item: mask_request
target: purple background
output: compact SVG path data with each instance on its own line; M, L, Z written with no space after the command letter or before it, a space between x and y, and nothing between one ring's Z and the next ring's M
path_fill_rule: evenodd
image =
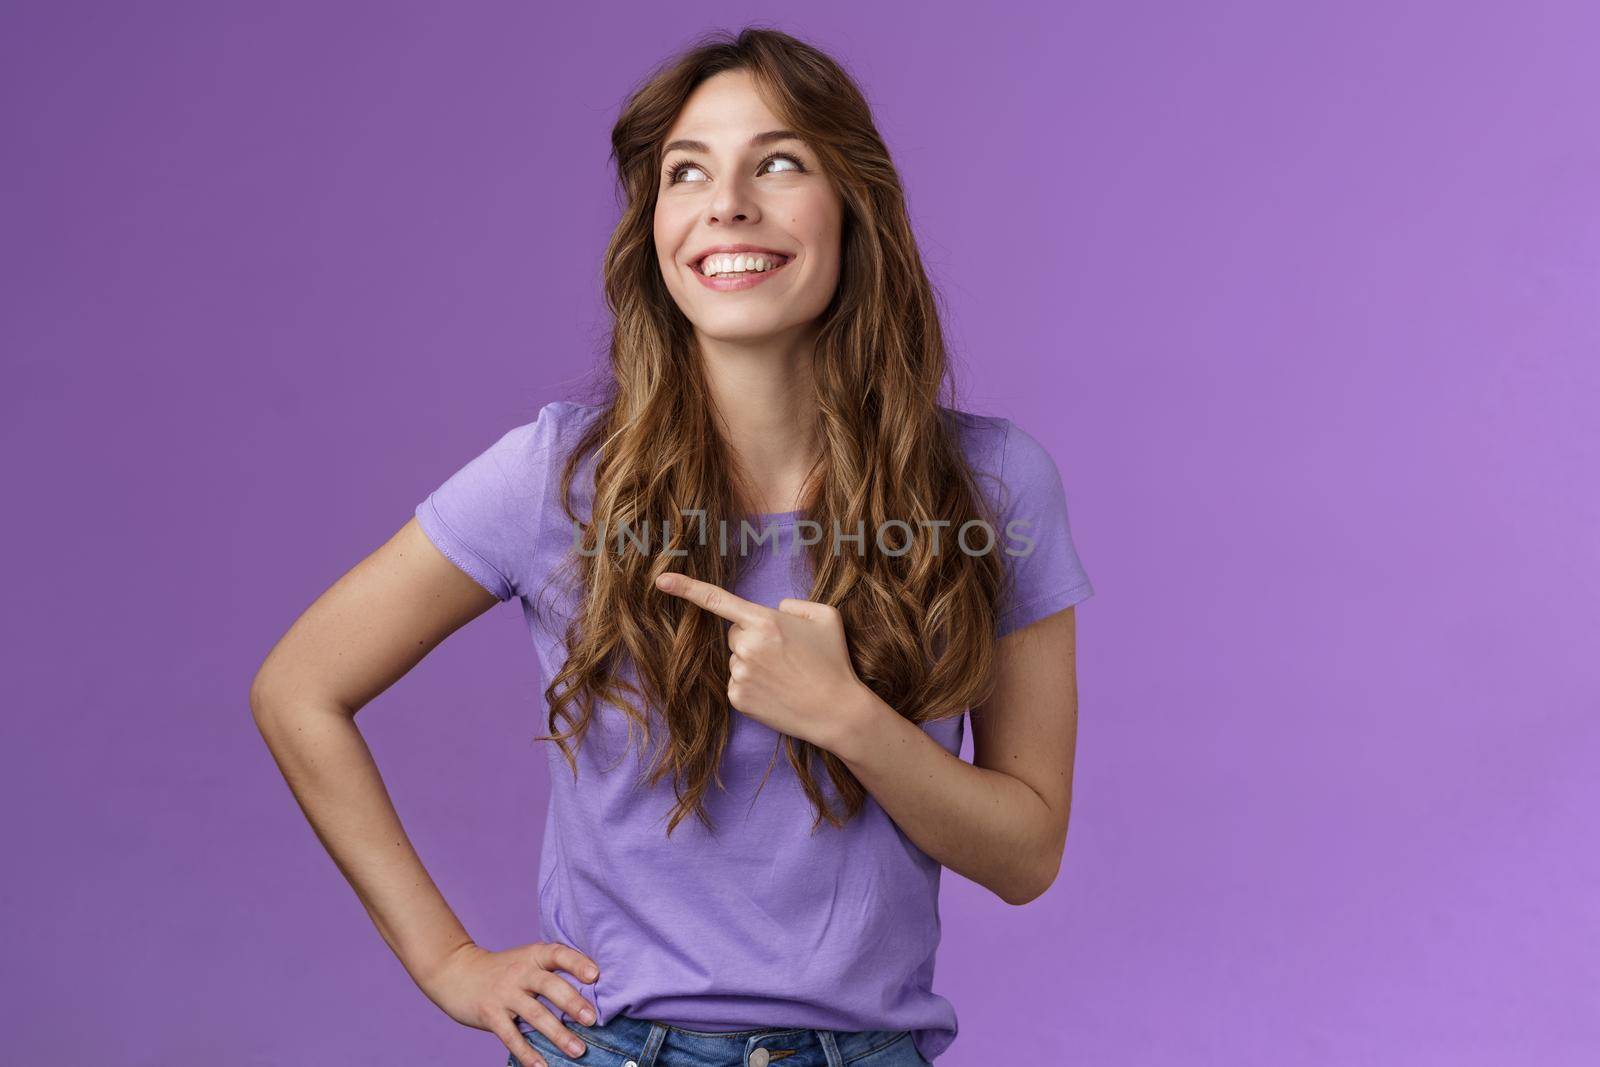
M585 12L528 4L8 3L0 33L3 129L6 621L4 984L9 1062L331 1064L504 1062L498 1039L454 1023L415 990L304 821L248 715L247 684L270 644L321 590L394 531L445 475L579 380L604 340L598 259L616 213L605 155L616 106L643 71L704 29L767 19L834 52L861 78L904 176L928 268L944 295L969 406L1017 419L1058 457L1096 597L1080 609L1081 717L1073 826L1062 877L1044 898L1019 910L947 871L938 989L956 1002L962 1035L940 1064L1592 1064L1600 1047L1600 850L1597 846L1600 325L1600 14L1584 3L1111 3L932 10L926 4L638 5ZM446 643L360 718L396 803L428 867L474 937L496 949L533 940L545 766L530 741L537 674L519 612L502 606Z

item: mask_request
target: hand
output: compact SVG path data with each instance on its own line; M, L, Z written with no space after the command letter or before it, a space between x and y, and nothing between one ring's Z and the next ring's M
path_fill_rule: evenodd
M540 993L567 1013L587 1024L595 1021L594 1009L568 982L553 973L557 967L592 983L599 969L592 959L565 944L538 942L494 953L470 942L447 957L423 987L423 992L458 1023L496 1033L521 1067L545 1067L545 1061L513 1022L518 1015L559 1047L568 1049L574 1059L583 1054L584 1043L533 995Z
M774 610L749 602L719 587L679 573L664 573L656 578L655 586L732 622L727 635L730 654L728 701L734 708L779 732L830 750L852 731L864 694L871 693L853 671L841 615L833 606L787 597Z

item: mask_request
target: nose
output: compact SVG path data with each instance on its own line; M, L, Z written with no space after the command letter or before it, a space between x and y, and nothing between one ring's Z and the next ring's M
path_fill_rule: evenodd
M760 214L754 200L742 184L735 182L720 186L716 191L708 207L708 222L759 222Z

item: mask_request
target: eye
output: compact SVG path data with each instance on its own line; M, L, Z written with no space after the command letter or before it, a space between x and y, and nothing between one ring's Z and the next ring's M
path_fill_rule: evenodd
M676 184L682 180L681 176L685 170L699 170L698 165L686 160L681 161L669 168L667 176L669 184Z
M762 162L763 167L768 163L775 162L781 160L786 161L793 164L796 172L803 173L806 169L802 163L795 157L787 153L775 152L764 158Z
M765 157L757 167L758 173L770 163L782 161L792 164L794 173L806 173L806 168L796 156L783 152L774 152ZM698 164L688 160L682 160L668 167L667 176L668 184L677 184L684 180L682 176L686 171L699 170L704 173Z

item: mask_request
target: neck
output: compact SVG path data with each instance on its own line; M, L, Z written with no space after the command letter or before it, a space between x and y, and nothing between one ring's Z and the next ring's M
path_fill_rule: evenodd
M764 339L756 343L699 337L700 352L709 390L717 409L718 423L738 467L734 474L736 487L743 478L746 510L759 514L798 510L805 482L818 456L814 371L815 333L810 328L784 336Z

